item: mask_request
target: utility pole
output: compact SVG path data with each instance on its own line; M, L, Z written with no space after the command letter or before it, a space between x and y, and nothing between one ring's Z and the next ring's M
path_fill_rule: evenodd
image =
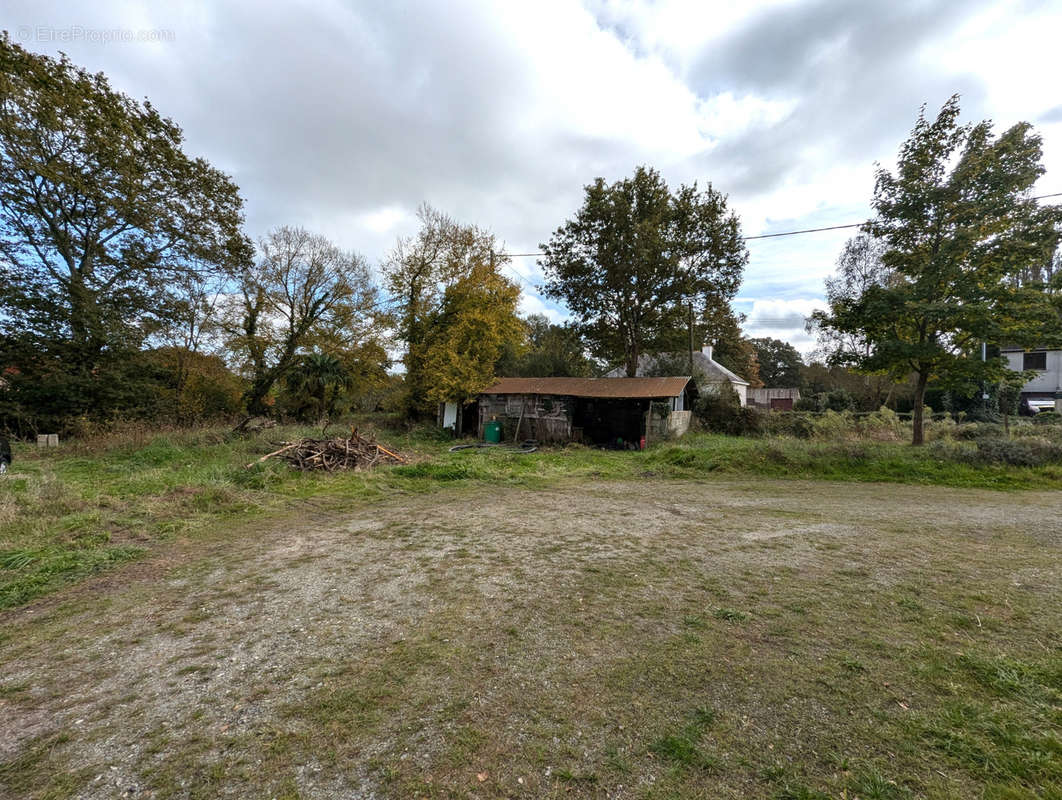
M983 380L981 384L982 390L982 403L985 411L987 411L988 403L990 396L988 392L986 383ZM981 356L983 364L987 359L987 342L981 342Z
M692 379L694 370L694 344L693 321L693 309L692 300L688 304L688 324L689 346L689 374Z

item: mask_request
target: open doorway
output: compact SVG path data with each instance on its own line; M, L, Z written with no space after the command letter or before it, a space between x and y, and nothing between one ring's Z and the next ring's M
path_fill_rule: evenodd
M644 435L645 417L649 401L629 399L577 398L573 418L573 426L582 430L582 440L589 444L620 449L636 448Z

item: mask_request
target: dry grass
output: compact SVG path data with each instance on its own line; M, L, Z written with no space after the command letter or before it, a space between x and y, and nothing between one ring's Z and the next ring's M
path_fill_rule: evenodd
M341 511L308 508L281 522L260 522L160 547L155 558L9 615L0 628L0 792L19 797L144 795L158 797L485 797L1051 798L1062 792L1060 608L1061 499L1054 493L1004 493L962 489L729 478L721 481L579 481L551 489L453 487Z

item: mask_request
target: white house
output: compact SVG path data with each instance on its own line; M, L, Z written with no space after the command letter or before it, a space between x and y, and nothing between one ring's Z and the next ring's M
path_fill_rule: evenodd
M749 382L713 360L713 346L705 345L701 351L693 353L694 374L701 392L711 391L718 392L724 382L729 382L738 395L742 406L746 406L748 401L747 397ZM644 355L640 356L638 361L637 376L641 377L653 369L659 358L686 363L689 358L689 352L664 353L660 356ZM626 371L622 366L607 373L606 378L626 377Z
M1016 371L1034 370L1037 374L1023 386L1022 396L1034 409L1041 410L1046 408L1062 412L1062 350L1037 349L1029 351L1011 347L1003 347L1000 352L1008 361L1009 368Z

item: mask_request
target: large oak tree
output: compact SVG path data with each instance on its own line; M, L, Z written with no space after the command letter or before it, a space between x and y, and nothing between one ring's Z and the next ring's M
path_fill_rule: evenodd
M563 301L576 317L592 353L606 362L623 364L631 377L636 373L639 354L672 350L686 330L690 304L697 320L709 318L714 310L725 307L736 293L748 258L736 215L727 209L726 197L708 185L702 192L696 185L681 185L674 193L654 169L639 166L632 177L609 184L600 178L586 187L583 206L542 246L547 295Z
M242 201L232 180L202 159L185 155L181 129L146 101L140 103L113 89L104 75L91 73L62 57L55 59L32 53L11 42L6 33L0 36L0 267L5 285L5 327L34 333L51 345L65 345L65 358L73 369L92 371L104 350L138 344L172 307L179 275L205 266L218 268L249 259L251 246L242 233Z

